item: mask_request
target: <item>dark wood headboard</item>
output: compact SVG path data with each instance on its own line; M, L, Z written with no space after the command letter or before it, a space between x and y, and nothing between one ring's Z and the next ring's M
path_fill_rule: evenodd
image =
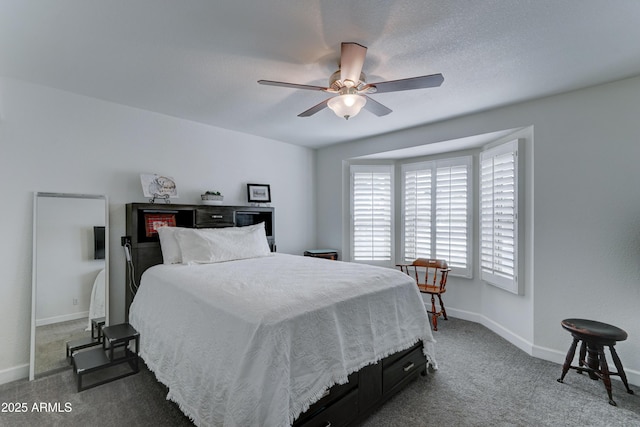
M174 221L176 226L190 228L216 228L251 225L264 222L269 245L272 251L276 251L275 236L275 213L273 207L239 206L220 206L198 205L167 204L131 203L126 205L126 237L131 245L131 256L134 269L133 275L130 268L127 264L126 279L125 304L126 318L128 319L129 307L134 297L134 289L131 285L131 277L138 286L142 275L149 267L163 263L162 253L157 233L147 234L147 220L152 216L169 214Z

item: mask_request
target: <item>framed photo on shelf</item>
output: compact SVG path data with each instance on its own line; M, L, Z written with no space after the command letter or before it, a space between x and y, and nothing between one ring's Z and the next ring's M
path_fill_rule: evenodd
M140 177L144 197L149 197L153 200L158 199L164 199L168 202L169 198L178 198L178 193L175 181L172 177L158 175L156 174L141 174Z
M248 200L249 203L271 203L270 185L266 184L247 184Z

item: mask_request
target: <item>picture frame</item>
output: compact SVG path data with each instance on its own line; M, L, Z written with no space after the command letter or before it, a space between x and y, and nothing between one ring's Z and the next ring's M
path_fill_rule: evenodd
M178 193L176 184L174 179L171 177L154 174L140 174L140 178L144 197L150 197L152 202L156 199L163 199L169 204L169 198L178 198Z
M249 203L271 203L270 185L266 184L247 184L247 188L248 200Z

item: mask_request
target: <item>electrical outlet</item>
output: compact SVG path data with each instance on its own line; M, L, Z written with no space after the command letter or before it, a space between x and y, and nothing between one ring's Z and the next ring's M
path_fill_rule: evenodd
M121 236L121 246L125 246L127 244L131 244L131 237L129 236Z
M74 298L73 301L73 305L77 305L78 303L78 299Z

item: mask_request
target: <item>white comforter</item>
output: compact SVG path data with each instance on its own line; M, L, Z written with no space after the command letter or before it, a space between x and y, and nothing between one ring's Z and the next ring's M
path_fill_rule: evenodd
M168 396L199 426L288 426L332 385L345 382L349 374L388 355L409 347L419 340L425 341L425 354L434 366L433 339L424 305L413 280L397 270L298 256L276 254L275 256L203 265L159 265L146 270L130 310L130 322L141 334L141 355L158 379L170 388Z

